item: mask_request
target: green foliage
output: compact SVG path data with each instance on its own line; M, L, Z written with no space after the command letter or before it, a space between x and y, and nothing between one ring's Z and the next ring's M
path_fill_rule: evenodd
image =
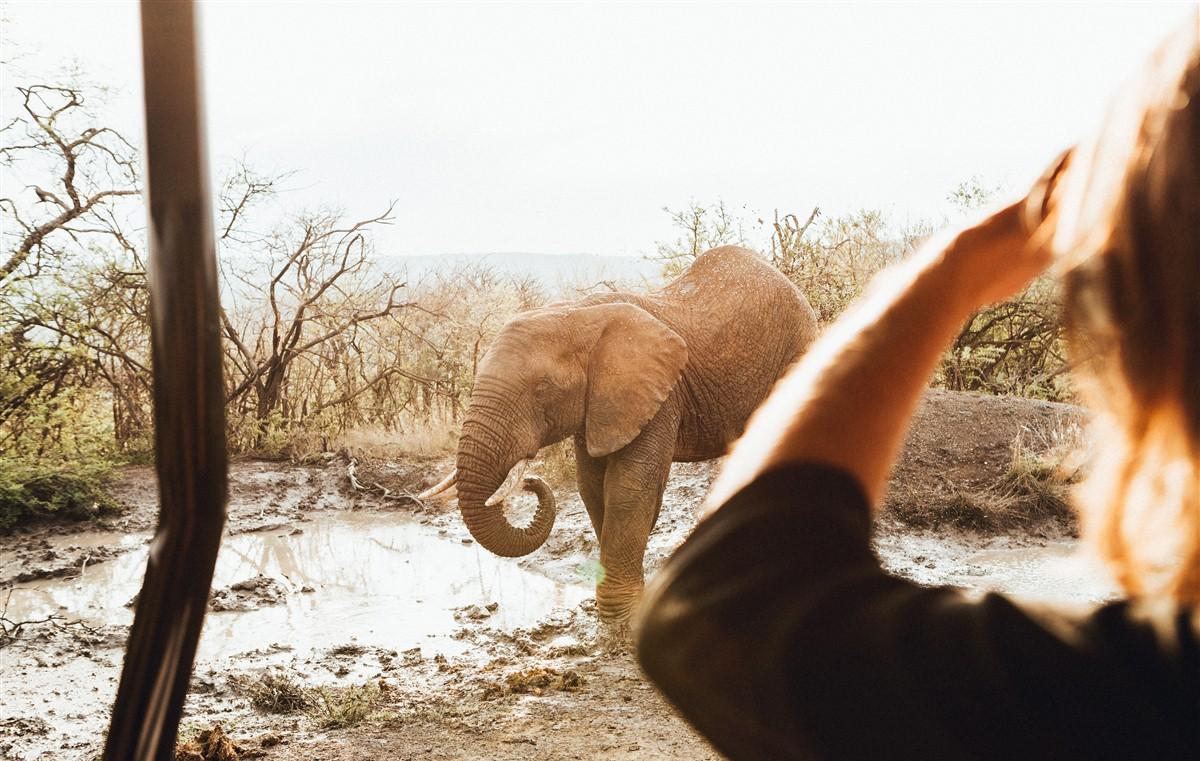
M39 462L6 457L0 458L0 533L9 533L15 526L32 521L47 520L79 521L119 512L120 506L107 492L106 487L110 466L104 461L80 461L49 466Z
M241 427L250 429L245 441L234 440L235 450L247 450L253 448L258 455L268 457L277 457L285 455L293 445L297 436L290 421L286 419L282 410L272 410L262 421L248 415L239 417L237 424Z
M7 533L20 524L41 520L83 520L119 510L118 504L108 495L105 486L115 456L110 399L90 385L92 374L88 359L77 347L50 345L34 342L14 329L0 334L0 341L8 351L0 355L0 471L0 533Z

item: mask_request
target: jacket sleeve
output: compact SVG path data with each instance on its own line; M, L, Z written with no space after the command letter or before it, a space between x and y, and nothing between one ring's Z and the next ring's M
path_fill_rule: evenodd
M1189 758L1200 740L1200 685L1193 612L1174 608L1152 616L1120 601L1080 615L1039 614L1000 595L970 596L956 589L923 587L884 573L870 548L870 508L858 483L845 471L806 463L766 472L700 525L652 581L643 605L637 652L645 671L690 722L730 759L890 759Z

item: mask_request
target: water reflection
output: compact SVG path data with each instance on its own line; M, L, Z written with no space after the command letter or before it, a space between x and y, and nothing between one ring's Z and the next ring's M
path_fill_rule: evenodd
M981 550L967 557L967 568L983 570L983 581L966 573L953 577L954 582L963 585L1004 592L1021 598L1051 602L1102 602L1119 596L1118 587L1104 568L1079 549L1076 541L1049 542L1044 547L1000 547Z
M200 644L200 658L211 659L282 643L299 650L341 644L353 637L360 643L398 649L420 646L428 652L457 653L467 646L449 636L462 625L454 620L453 609L471 604L500 603L486 624L507 629L533 625L554 611L576 605L592 593L589 585L559 583L479 548L448 539L402 515L341 513L319 516L296 534L260 533L226 537L219 554L214 585L219 588L261 574L280 580L289 592L284 602L252 611L209 613ZM130 624L133 612L126 605L140 587L147 558L144 546L115 559L86 568L80 578L32 583L13 591L8 616L17 620L56 613L97 623Z

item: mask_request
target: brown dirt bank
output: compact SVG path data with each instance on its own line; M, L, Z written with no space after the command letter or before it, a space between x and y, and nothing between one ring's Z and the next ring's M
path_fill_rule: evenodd
M1022 398L930 389L919 408L890 481L884 515L913 528L953 527L986 532L1057 528L1073 534L1076 520L1064 501L1070 483L1078 479L1085 450L1083 430L1087 415L1082 407Z

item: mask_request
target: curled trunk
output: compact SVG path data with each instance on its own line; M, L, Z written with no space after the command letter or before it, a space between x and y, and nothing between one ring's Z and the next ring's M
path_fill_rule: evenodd
M465 523L474 539L485 548L498 555L508 557L524 556L538 549L548 537L555 519L556 505L552 491L546 483L535 476L526 476L521 484L522 488L535 494L538 499L538 507L528 526L520 527L511 524L505 515L503 502L489 506L486 501L500 488L517 459L498 455L509 448L500 446L501 438L486 431L474 431L475 426L465 425L457 459L457 483L459 508Z

